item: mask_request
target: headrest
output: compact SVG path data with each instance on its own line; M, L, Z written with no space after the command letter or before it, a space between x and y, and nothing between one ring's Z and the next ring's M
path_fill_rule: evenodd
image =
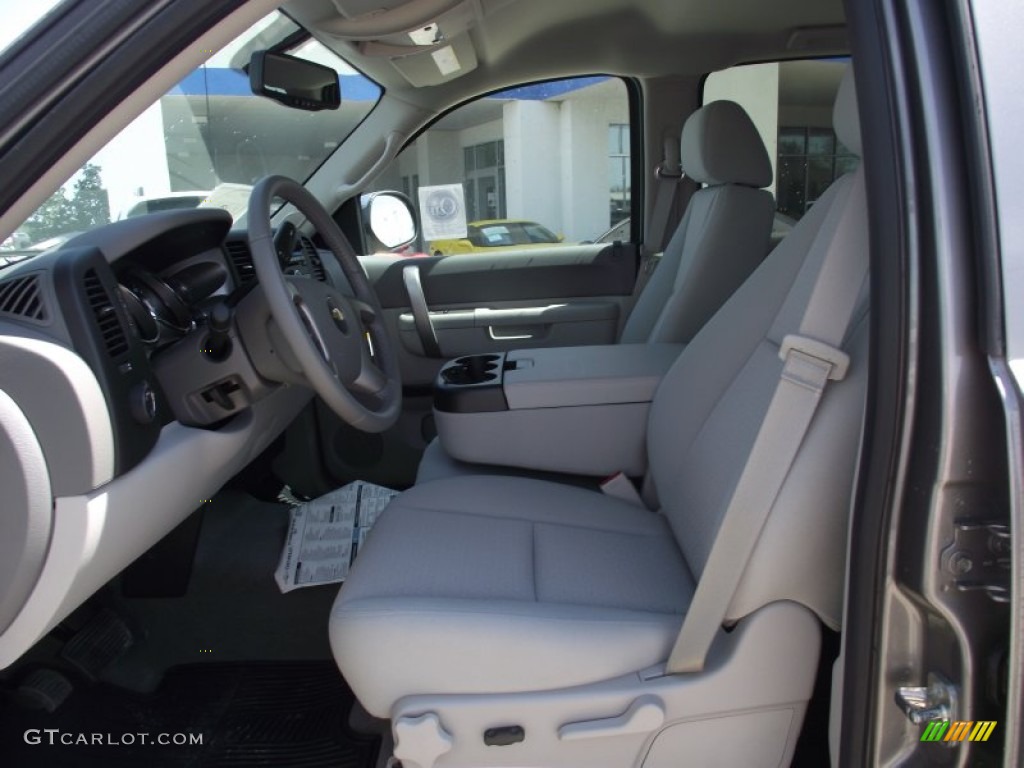
M763 141L746 111L735 102L722 100L710 103L691 114L684 125L681 138L681 164L685 174L697 182L714 185L731 183L760 188L770 185L773 177L771 163Z
M839 86L833 110L833 126L837 137L851 152L859 157L862 153L859 118L853 67L849 65L846 69Z

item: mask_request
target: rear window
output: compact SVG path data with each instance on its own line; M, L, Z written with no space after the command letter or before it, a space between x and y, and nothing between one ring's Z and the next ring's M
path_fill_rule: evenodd
M739 66L709 74L705 82L703 104L726 98L739 103L748 113L759 130L772 162L774 178L769 190L775 195L777 211L776 230L783 231L804 215L836 178L854 169L858 161L837 138L832 127L832 108L841 78L849 60L841 58L774 62Z

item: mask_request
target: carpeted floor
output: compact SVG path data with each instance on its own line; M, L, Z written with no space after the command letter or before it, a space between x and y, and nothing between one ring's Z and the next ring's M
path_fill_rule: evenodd
M332 661L213 663L172 667L154 693L137 693L103 683L80 688L53 714L23 710L10 701L0 704L0 766L95 768L110 766L141 766L145 768L207 768L235 766L279 766L291 768L373 768L380 749L380 738L354 733L347 725L354 698ZM159 734L201 736L201 744L169 745L143 744L139 733L156 742ZM93 733L120 744L49 745L50 735L43 729L60 729L54 740L91 740ZM38 736L42 744L26 744L25 732L30 729L39 729Z

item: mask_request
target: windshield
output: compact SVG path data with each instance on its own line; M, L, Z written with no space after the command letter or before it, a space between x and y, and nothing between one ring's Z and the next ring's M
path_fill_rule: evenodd
M250 187L264 175L278 174L304 181L322 164L380 99L381 89L312 37L286 50L292 55L329 66L340 74L342 101L340 109L310 112L291 109L252 93L244 67L253 51L270 48L285 40L302 39L302 29L285 15L275 11L245 32L176 85L105 146L0 246L0 262L27 257L59 245L80 233L113 221L165 210L213 206L227 209L236 220L246 209Z

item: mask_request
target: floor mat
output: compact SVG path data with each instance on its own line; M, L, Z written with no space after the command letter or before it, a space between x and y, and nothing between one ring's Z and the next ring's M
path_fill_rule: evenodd
M79 688L54 714L25 711L5 702L0 713L0 765L64 767L125 766L206 768L248 766L367 768L375 765L381 739L352 732L347 724L354 698L332 662L313 661L187 665L169 670L159 688L152 694L137 694L103 684ZM161 738L184 743L157 744ZM199 736L201 743L187 743ZM43 729L60 729L58 734Z

